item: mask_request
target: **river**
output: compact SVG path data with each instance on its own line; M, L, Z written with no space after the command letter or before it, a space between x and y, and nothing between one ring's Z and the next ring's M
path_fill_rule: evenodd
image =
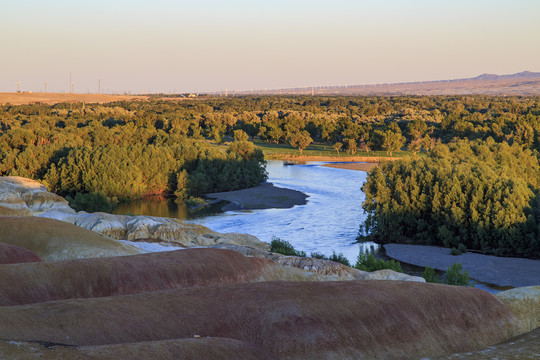
M266 242L270 242L275 237L288 241L298 250L305 251L308 256L314 251L328 256L334 252L341 253L354 265L360 250L371 251L378 249L379 245L374 243L354 244L360 224L366 218L361 206L364 196L360 189L367 176L366 172L323 167L324 162L310 162L298 165L284 165L283 161L268 161L267 169L269 176L268 181L277 186L297 190L309 195L307 204L287 209L250 210L221 212L219 205L197 213L182 205L176 205L172 199L150 198L123 204L113 212L117 214L147 215L165 217L178 218L189 222L203 225L217 232L237 232L251 234Z
M203 212L194 213L184 206L177 206L172 199L146 199L123 205L114 212L118 214L146 215L179 218L187 222L203 225L217 232L234 232L251 234L268 243L275 237L288 241L298 250L305 251L308 256L314 251L329 257L333 252L342 253L353 266L360 251L367 252L378 252L380 245L373 243L355 243L360 223L364 221L366 215L360 206L365 198L361 188L367 177L367 172L326 167L324 162L312 162L296 165L284 165L283 161L268 161L267 169L269 176L268 181L276 186L301 191L308 195L307 204L287 209L248 210L220 212L220 205L207 209ZM424 269L403 263L402 267L407 274L419 275ZM500 291L498 287L480 283L475 286L491 292Z
M282 161L269 161L267 167L270 182L277 186L301 191L309 196L307 204L287 209L274 209L243 211L233 211L210 215L188 221L206 226L217 232L238 232L251 234L268 243L275 237L288 241L298 250L305 251L308 256L314 251L328 256L334 252L341 253L354 265L360 250L368 251L379 248L376 243L359 244L355 243L360 223L364 220L365 215L361 207L364 195L360 189L367 176L366 172L332 168L321 166L324 162L310 162L298 165L284 165Z

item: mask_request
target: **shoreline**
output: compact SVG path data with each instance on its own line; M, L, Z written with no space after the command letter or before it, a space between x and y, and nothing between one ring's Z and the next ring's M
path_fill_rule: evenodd
M367 172L378 166L380 164L377 162L364 163L362 162L347 162L343 163L332 163L321 165L325 167L344 169L358 171L365 171Z
M401 159L397 157L366 156L346 156L342 157L338 156L323 156L301 155L276 154L274 155L270 155L264 160L280 160L296 162L315 161L338 162L355 162L374 163L378 163L382 161L395 161Z
M226 201L230 203L222 208L223 211L245 210L268 209L276 208L279 209L286 209L291 208L297 205L305 205L307 202L308 195L299 191L275 186L271 183L266 182L251 188L215 193L210 193L205 195L207 198Z
M466 270L473 279L486 283L504 287L508 286L515 287L533 286L540 285L540 260L521 258L499 257L468 252L461 255L450 255L451 249L433 246L421 245L395 244L385 244L384 246L387 256L393 259L414 265L422 267L428 266L434 269L445 271L448 267L454 263L461 263L464 270Z

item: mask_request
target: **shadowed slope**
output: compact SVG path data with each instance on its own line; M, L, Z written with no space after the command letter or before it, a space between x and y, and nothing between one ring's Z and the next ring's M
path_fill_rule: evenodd
M381 359L412 358L474 350L508 339L521 331L518 322L508 309L493 296L481 290L425 283L382 281L352 281L348 282L276 282L217 285L179 289L135 295L60 301L22 306L0 307L0 338L18 341L36 340L78 345L96 345L180 338L190 338L195 335L238 339L259 345L282 358L358 358Z
M438 360L491 360L495 359L506 360L536 360L540 358L540 328L508 340L496 345L490 346L484 349L478 351L465 353L456 354L435 358Z
M74 298L100 297L131 294L219 283L248 282L274 279L271 269L279 267L271 261L257 258L248 258L232 250L210 249L199 248L131 256L69 260L44 263L20 264L0 267L0 305L18 305Z
M200 338L196 339L178 339L159 341L98 346L76 347L30 342L20 342L16 343L0 342L0 359L33 359L50 360L65 359L76 360L80 359L91 360L130 359L151 359L155 360L198 359L211 360L215 359L262 360L276 359L276 357L255 345L231 339L217 338Z
M17 246L0 243L0 264L12 264L19 263L36 262L40 262L41 260L37 255L30 251L26 249Z
M0 217L0 242L22 247L35 253L44 261L93 257L133 255L142 252L131 246L68 223L51 219L35 217Z

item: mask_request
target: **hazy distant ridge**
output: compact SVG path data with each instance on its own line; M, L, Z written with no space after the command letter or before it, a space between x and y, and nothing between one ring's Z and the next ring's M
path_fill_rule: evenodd
M506 75L490 74L486 73L473 78L397 83L364 85L332 86L321 86L266 90L244 91L231 94L265 94L274 95L278 94L313 95L463 95L474 94L497 95L509 95L540 96L540 72L523 71L518 73Z

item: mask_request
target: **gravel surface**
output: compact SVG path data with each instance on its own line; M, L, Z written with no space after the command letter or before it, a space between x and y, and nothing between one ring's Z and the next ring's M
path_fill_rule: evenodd
M448 267L454 263L461 263L464 270L466 270L473 279L494 285L518 287L540 285L540 260L490 256L467 252L461 255L454 256L450 254L450 249L441 247L418 245L392 244L384 245L387 256L396 260L419 266L429 266L436 269L445 271Z

